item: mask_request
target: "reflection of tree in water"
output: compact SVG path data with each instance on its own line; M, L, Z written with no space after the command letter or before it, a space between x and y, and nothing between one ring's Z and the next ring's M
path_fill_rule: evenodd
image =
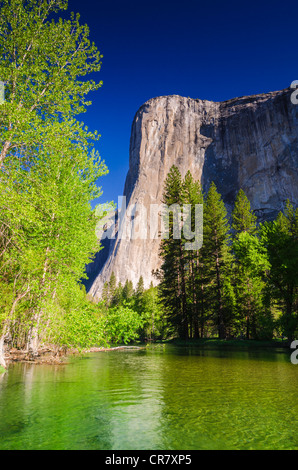
M21 365L17 364L14 371L12 367L3 374L0 375L0 449L9 449L16 448L18 435L26 429L28 422L30 418L26 414L25 407L19 406L22 401L20 397L23 393L24 385L22 378L17 372L21 370ZM6 447L6 439L8 443L14 443L14 446L8 445Z
M292 427L298 412L297 379L296 368L283 355L266 352L211 350L202 350L195 348L179 348L168 346L151 346L148 350L100 352L73 359L67 366L39 366L19 364L14 364L0 380L0 449L6 449L128 449L170 449L263 448L294 448L297 443Z
M78 367L73 364L65 366L38 366L23 364L17 364L10 368L0 384L0 400L2 404L0 408L0 429L1 439L0 448L15 449L59 449L110 448L109 408L97 406L96 397L96 378L90 369L85 367L88 361L80 361Z
M106 386L104 393L106 397L106 404L112 411L110 417L110 421L113 438L113 449L151 449L158 448L159 438L158 432L160 405L160 382L159 361L158 357L152 357L144 350L136 351L124 351L110 352L105 354L105 364L102 371L106 374L105 386Z

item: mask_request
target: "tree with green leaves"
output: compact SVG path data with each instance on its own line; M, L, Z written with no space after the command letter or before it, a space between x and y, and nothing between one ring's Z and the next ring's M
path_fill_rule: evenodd
M260 238L263 245L267 251L270 268L267 272L267 282L271 289L271 295L281 310L282 314L281 321L282 329L289 342L293 340L298 328L298 278L297 274L298 256L298 209L293 207L289 200L287 200L284 212L280 212L276 220L272 222L265 222L260 228Z
M109 301L110 305L112 303L116 292L117 282L116 277L114 272L112 272L110 277L108 285L109 285Z
M166 237L162 240L160 252L162 263L161 269L162 273L162 279L160 289L160 293L168 320L177 331L179 336L186 339L189 337L189 321L187 308L186 273L187 268L183 237L181 232L182 222L181 209L183 202L183 187L181 175L177 167L172 166L166 178L163 199L166 209L166 216L168 216Z
M121 283L122 282L119 282L114 292L114 297L113 295L112 304L110 305L115 306L121 304L123 299L123 287Z
M5 102L1 105L0 169L6 159L13 155L23 154L26 162L31 156L28 151L36 151L45 141L52 140L62 122L69 141L85 141L87 136L92 139L98 137L96 133L88 135L84 126L74 118L85 111L90 102L86 100L87 93L96 90L103 84L86 78L92 73L100 70L102 57L94 44L90 42L88 25L80 25L80 16L72 13L69 20L65 20L60 17L56 20L54 14L68 8L68 0L3 0L0 12L0 29L1 33L0 46L0 80L5 83Z
M260 272L258 277L256 271L251 269L252 265L252 258L247 259L248 254L253 254L257 257L257 251L251 251L255 246L253 238L257 231L256 217L251 208L250 203L243 190L240 190L237 194L232 215L233 243L234 248L237 252L235 267L235 286L237 319L242 323L246 323L246 328L245 335L248 340L250 337L257 338L257 316L262 310L262 299L264 284ZM249 243L251 243L251 248L249 251Z
M228 221L226 208L219 193L214 183L212 183L209 189L204 206L204 238L202 250L202 256L204 260L204 271L205 293L208 304L209 315L213 316L218 332L219 338L222 339L226 338L231 315L234 302L233 297L233 291L231 281L231 271L232 257L229 243L230 239L229 233L230 227Z
M128 301L134 296L134 289L132 281L128 280L127 279L124 285L122 294L123 300Z
M242 189L241 188L237 194L232 215L232 227L233 231L237 234L241 233L246 232L252 235L256 233L257 229L256 220L258 219L251 209L250 202Z
M136 296L142 296L145 290L144 287L144 281L143 276L140 276L139 280L137 284L135 294L136 292Z
M136 308L138 312L142 312L144 308L144 292L145 292L143 276L140 276L139 280L136 287L135 294L135 300Z
M186 280L187 288L187 307L190 325L190 337L198 338L203 331L204 327L204 289L202 276L203 276L202 268L203 268L201 253L199 249L185 251L185 255L186 263L188 267L188 274ZM183 201L184 205L189 205L190 209L189 221L187 221L191 229L192 234L196 233L196 226L197 222L196 217L196 205L203 205L203 194L201 185L199 181L195 181L192 176L190 171L188 171L185 176L182 187Z
M240 232L233 241L233 249L235 256L235 272L236 314L238 324L238 331L248 339L264 339L268 340L272 339L274 326L274 322L271 310L270 301L266 279L267 274L270 267L267 250L263 245L258 236L245 232Z
M110 305L109 288L109 283L106 281L103 286L102 294L101 299L106 308Z
M59 306L65 296L72 296L84 274L85 267L99 247L95 233L96 221L95 212L91 209L90 201L100 196L101 192L96 183L99 177L108 171L93 148L98 137L97 132L91 133L76 118L91 103L85 100L88 93L99 88L101 84L88 79L89 73L100 71L101 57L95 45L90 43L88 26L80 25L79 17L72 14L69 20L55 19L54 13L67 9L67 0L3 0L0 11L0 52L1 58L0 77L5 83L5 102L1 104L0 129L0 232L0 278L1 290L7 292L6 302L1 304L0 355L3 359L3 346L6 341L35 353L40 343L51 332L53 305L57 311L64 311Z
M127 306L120 305L116 307L110 308L105 318L105 326L104 326L106 338L114 344L122 343L126 344L139 338L139 332L143 325L143 320L137 312Z
M148 341L152 341L158 339L162 339L167 337L167 326L164 320L162 313L162 309L159 300L158 292L158 288L153 286L151 282L149 289L145 290L143 294L142 310L140 313L144 321L141 338L142 337Z
M26 292L30 303L26 324L29 328L27 334L27 348L36 352L39 341L38 329L48 322L45 312L48 299L56 297L58 285L64 284L67 289L82 278L86 265L98 247L98 241L95 235L96 217L90 206L90 200L101 193L95 184L99 176L105 172L105 168L76 145L69 146L66 136L61 136L54 141L57 148L42 148L39 152L37 162L29 168L24 168L18 158L13 159L10 168L14 170L8 174L3 172L0 184L2 196L0 201L2 220L10 229L13 234L10 245L1 258L2 269L1 281L10 284L13 294L15 308L17 299L25 299L22 294ZM12 318L15 310L8 315Z

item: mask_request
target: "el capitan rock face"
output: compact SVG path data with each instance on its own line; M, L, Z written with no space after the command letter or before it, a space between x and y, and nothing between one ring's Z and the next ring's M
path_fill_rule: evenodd
M165 178L172 165L177 165L183 177L189 169L194 177L201 181L204 191L208 189L210 182L214 181L230 211L238 189L243 188L260 220L273 218L283 207L284 202L288 198L296 205L298 201L298 106L291 103L290 97L292 90L285 90L259 95L237 98L223 102L214 102L177 96L165 96L154 98L145 103L137 112L132 127L130 147L130 167L127 176L124 191L128 204L140 203L149 208L150 204L161 204ZM142 274L146 288L152 282L157 283L151 272L160 266L159 251L159 240L119 240L116 235L116 240L107 240L105 249L110 251L103 267L96 265L97 277L94 276L94 267L89 266L88 270L95 278L89 293L96 298L100 295L103 285L114 271L118 282L124 283L129 278L135 286Z

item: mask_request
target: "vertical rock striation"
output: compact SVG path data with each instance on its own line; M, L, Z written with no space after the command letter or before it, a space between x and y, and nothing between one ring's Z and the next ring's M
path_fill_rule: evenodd
M165 178L172 165L176 165L184 176L189 169L195 178L201 181L204 191L214 181L230 211L238 189L242 188L250 200L253 208L260 220L273 218L282 207L287 197L296 205L298 201L298 107L292 104L290 98L291 90L287 89L280 91L264 94L238 98L223 102L214 102L177 96L166 96L154 98L145 103L137 112L132 127L130 146L130 165L125 184L124 193L129 204L140 203L149 209L150 204L161 204ZM104 283L114 270L117 280L123 283L129 278L135 285L142 274L147 288L152 280L156 285L156 281L151 272L160 266L159 253L159 240L120 239L116 236L115 240L110 240L107 245L108 255L103 267L96 265L97 274L91 287L90 294L95 297L99 297Z

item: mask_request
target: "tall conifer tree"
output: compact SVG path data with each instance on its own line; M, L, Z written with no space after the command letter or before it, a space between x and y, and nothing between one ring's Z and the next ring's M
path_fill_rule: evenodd
M179 220L177 220L173 212L169 212L169 217L168 238L162 240L160 253L163 261L162 268L163 277L160 288L161 295L168 319L176 329L180 337L188 338L189 334L189 330L187 310L186 271L186 262L184 246L182 238L175 238L174 225L182 227L182 217L176 214ZM172 166L166 179L163 199L163 203L169 208L173 205L182 207L183 201L183 188L181 174L176 166Z
M257 218L251 209L250 202L242 189L240 189L236 197L234 208L232 215L232 229L238 234L244 232L251 234L255 234L257 230L256 222Z
M199 328L200 326L202 331L204 311L204 307L202 277L202 261L200 253L200 250L190 250L185 252L185 256L187 267L187 276L186 280L187 286L187 305L190 327L190 335L197 339L200 335ZM203 204L203 195L201 185L199 182L194 180L189 170L184 179L182 188L183 194L183 203L191 206L191 230L194 234L196 230L196 206L197 205Z
M213 312L218 332L219 338L224 339L227 335L227 329L231 312L231 306L228 301L231 297L230 270L232 261L229 244L229 227L226 208L214 183L212 183L208 192L204 208L204 238L202 250L204 261L205 281L209 304L211 308L211 315Z

